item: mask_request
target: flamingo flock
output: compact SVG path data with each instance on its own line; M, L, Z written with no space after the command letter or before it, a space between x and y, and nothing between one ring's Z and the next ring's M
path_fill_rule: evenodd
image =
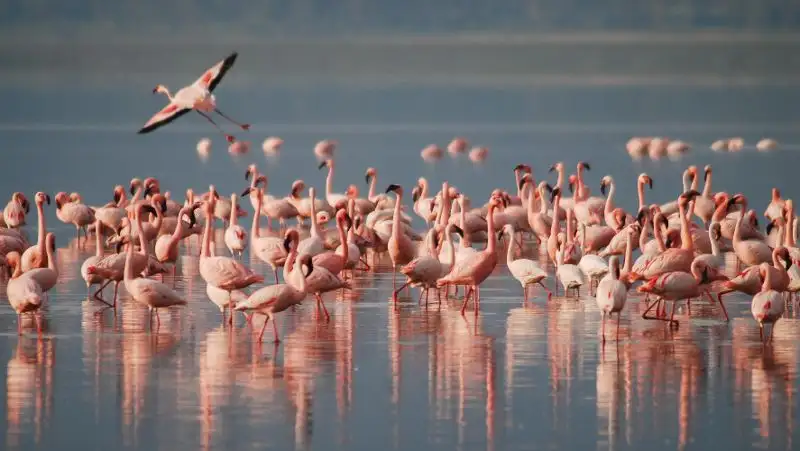
M381 191L376 168L365 168L366 194L362 198L356 183L337 193L333 141L316 149L320 170L326 169L324 193L300 179L291 184L286 196L268 192L268 177L254 165L248 166L240 193L222 194L211 184L203 194L188 189L183 203L176 202L156 178L132 179L127 190L120 184L110 191L112 200L101 206L85 205L79 193L34 194L38 232L34 243L20 230L29 224L30 206L24 193L14 192L3 211L4 226L0 231L1 264L8 268L7 300L20 318L18 331L22 333L22 314L39 318L48 303L47 293L59 282L54 235L46 225L44 212L54 199L57 219L74 227L79 240L93 234L97 251L82 264L80 273L87 286L87 298L115 310L131 304L118 302L121 285L133 302L149 310L159 325L159 310L188 305L184 294L167 281L179 263L180 245L190 249L192 240L198 241L199 274L206 283L208 299L220 310L223 323L234 327L236 312L243 312L249 325L255 313L266 318L258 336L260 342L269 321L273 322L274 342L280 342L275 315L313 298L320 321L331 318L323 295L352 289L355 273L389 271L393 289L388 305L398 309L404 289L419 288L418 304L427 307L433 300L440 309L454 300L463 315L471 308L476 317L481 312L481 285L505 269L519 284L523 304L595 300L602 318L601 339L606 342L606 321L616 315L616 340L621 317L632 289L645 317L674 327L698 314L691 305L703 302L719 312L720 321L730 320L723 296L736 291L752 296L752 314L765 340L772 338L764 329L779 320L800 288L796 219L792 202L775 189L764 213L766 228L762 230L745 194L712 191L713 168L687 167L676 187L680 195L663 203L648 203L645 196L655 181L645 173L629 180L603 175L597 185L602 196L593 195L588 179L592 166L578 161L572 174L562 161L549 167L556 180L535 182L532 165L518 164L509 183L510 191L498 187L482 199L470 197L444 179L439 186L421 177L412 187L388 182ZM616 203L627 188L638 197L637 211L626 211ZM260 274L242 260L245 251L271 268L271 274ZM226 255L217 255L215 230L221 220ZM466 141L456 139L446 150L454 155L467 153ZM735 257L737 275L727 275L726 255ZM249 230L238 221L246 221L248 204L254 209ZM424 230L415 229L412 213L426 225ZM261 215L267 218L266 230L260 226ZM104 292L113 283L113 295Z

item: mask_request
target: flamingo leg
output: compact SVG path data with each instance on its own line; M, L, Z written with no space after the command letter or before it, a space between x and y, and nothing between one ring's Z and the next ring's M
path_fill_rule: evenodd
M465 311L469 298L469 297L472 292L472 287L466 288L466 292L463 304L462 303L461 314L464 315Z
M674 319L674 315L677 308L677 302L673 302L671 313L669 321L670 326L674 325L678 327L678 321Z
M528 300L528 285L523 285L523 304L527 304Z
M763 323L761 322L759 322L759 329L760 339L762 342L764 338L763 335L764 335L763 330Z
M606 315L606 314L605 310L602 312L601 331L602 342L604 345L606 340L605 335Z
M718 298L719 304L722 310L726 322L730 321L729 320L728 314L726 309L723 303L722 302L721 296L718 296ZM708 297L709 301L713 304L714 300L709 291L705 291L705 295Z
M235 141L235 137L231 135L226 134L212 118L203 112L199 111L200 110L195 110L196 112L202 116L212 124L218 131L224 135L227 141L231 143Z
M425 293L425 288L422 288L420 291L418 301L418 305L421 305L422 301L423 294Z
M229 294L228 301L228 307L229 311L228 322L229 325L233 325L233 314L234 316L233 310L233 306L232 295L230 291L227 293Z
M275 267L274 269L273 267L274 273L275 283L276 285L279 284L278 274L277 267Z
M18 325L17 329L18 335L22 335L23 333L22 321L22 317L21 313L17 313L17 318L18 322L17 325Z
M616 331L616 340L619 341L619 332L621 315L621 311L617 312Z
M319 293L315 294L315 295L320 306L321 306L326 317L326 321L330 321L330 315Z
M267 315L264 323L263 324L258 337L258 342L261 342L263 337L264 332L271 316Z
M552 292L549 290L547 288L542 281L539 281L538 283L548 294L548 298L551 297L552 297Z
M277 325L275 319L273 318L272 322L273 326L274 338L274 343L276 344L280 343L281 340L279 338L277 329Z
M118 290L120 282L116 280L115 284L113 302L113 308L116 309L116 303L118 295Z
M222 112L222 111L215 107L214 111L222 117L226 119L232 123L238 126L243 130L249 130L250 126L249 124L244 124L236 121Z
M473 291L475 295L474 298L474 312L475 316L478 316L478 314L480 307L480 288L478 284L473 287Z
M397 289L393 291L393 295L392 298L395 305L396 306L398 299L398 293L404 289L402 288L404 288L409 285L409 282L406 282Z

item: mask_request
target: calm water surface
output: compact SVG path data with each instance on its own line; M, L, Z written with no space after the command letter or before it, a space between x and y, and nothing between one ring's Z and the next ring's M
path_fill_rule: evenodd
M346 449L711 449L795 449L800 441L797 403L800 323L793 311L777 324L773 346L762 347L747 296L728 297L729 324L720 320L717 306L696 303L691 320L681 311L678 330L641 319L643 304L632 294L622 319L621 339L600 346L600 315L592 298L547 300L539 290L529 305L523 305L520 287L502 264L484 285L481 315L461 317L456 299L426 308L416 306L416 292L403 298L398 312L389 307L391 277L384 268L356 276L353 293L327 295L331 322L318 321L311 303L279 316L280 346L259 342L241 319L232 330L223 326L198 273L197 244L193 239L183 249L176 276L165 279L189 299L189 307L161 313L161 328L150 330L146 311L123 294L117 314L87 299L79 267L94 251L93 241L79 247L72 228L57 221L52 205L47 212L48 227L56 231L60 282L51 292L45 333L38 338L29 319L23 336L16 335L16 317L8 306L0 309L0 362L6 362L0 414L6 426L2 449ZM161 104L140 87L123 92L79 86L69 90L20 86L0 89L2 96L23 106L0 111L0 136L5 157L0 182L5 198L13 191L80 191L88 204L106 203L115 184L126 185L132 177L157 176L179 201L188 187L204 191L211 182L224 194L242 191L244 167L254 161L269 175L271 193L286 193L292 181L301 177L321 190L325 174L317 170L310 148L320 138L340 140L335 190L342 191L351 182L363 189L363 172L368 165L378 168L381 188L393 182L411 186L421 174L436 184L447 179L480 203L495 186L513 190L512 167L521 161L534 165L534 177L555 179L545 169L560 159L571 168L580 159L593 163L588 182L595 192L601 176L611 173L624 190L619 203L632 209L634 177L645 170L656 180L649 199L665 203L680 191L680 174L686 164L715 165L714 189L747 193L758 212L764 210L771 186L780 186L788 198L796 193L797 91L791 88L589 87L510 89L443 89L391 87L360 91L317 86L297 91L219 91L220 107L257 125L240 138L255 141L252 153L233 159L201 118L189 116L147 137L132 134ZM681 162L631 162L623 147L630 135L664 135L694 143L696 150ZM446 159L434 167L422 164L418 150L432 142L444 144L457 133L493 150L484 166ZM774 154L713 154L705 149L715 138L740 135L750 142L770 135L785 145ZM279 159L264 159L259 142L269 134L281 135L287 143ZM194 144L203 136L213 136L216 146L207 162L198 158ZM245 256L257 271L268 273L267 267ZM35 214L29 216L28 234L35 235ZM543 258L529 245L525 255Z

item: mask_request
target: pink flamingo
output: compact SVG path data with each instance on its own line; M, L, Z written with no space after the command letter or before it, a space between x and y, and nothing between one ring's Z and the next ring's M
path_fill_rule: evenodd
M255 213L251 227L251 251L256 257L270 266L274 272L275 284L279 284L278 275L278 267L284 266L288 255L284 247L284 242L281 238L273 236L260 236L260 231L259 222L260 214ZM256 212L260 211L262 207L263 191L261 188L256 188ZM242 196L248 195L252 189L248 188L242 194Z
M206 213L206 220L199 266L199 272L205 282L228 292L230 297L233 290L245 288L255 283L262 283L265 278L256 274L239 262L229 257L211 256L210 248L212 228L211 219L214 209L215 198L211 195L205 205ZM228 319L229 324L233 324L232 304L229 299L229 307L231 313ZM215 191L212 186L211 191Z
M133 245L129 245L126 257L124 271L124 284L126 289L133 299L139 303L149 308L151 318L155 310L157 323L160 327L160 320L157 310L161 308L166 308L178 305L186 305L187 303L180 295L163 283L155 280L134 276L139 274L134 272L133 261L134 254Z
M342 246L342 254L335 251L327 251L313 256L313 265L317 268L325 268L333 274L337 275L342 272L349 260L349 246ZM343 209L337 212L336 217L336 222L340 243L347 244L347 238L345 228L347 223L352 228L352 221L345 210Z
M235 310L240 311L250 311L267 316L258 337L258 341L261 341L268 322L272 319L274 335L274 344L280 342L277 330L277 326L274 315L302 302L306 296L306 277L313 273L314 267L310 256L306 255L300 257L298 264L293 261L298 257L294 251L289 257L288 266L294 266L293 271L299 271L299 286L296 287L288 283L278 284L263 287L255 291L244 301L237 303ZM303 273L303 267L308 267L307 273Z
M748 239L743 239L741 229L747 207L747 200L745 196L741 194L736 194L728 203L729 207L738 203L741 207L740 214L735 226L733 238L733 245L734 251L741 262L750 266L755 266L770 261L771 255L769 247L762 240Z
M644 319L662 319L659 317L648 317L647 313L663 300L674 301L688 300L702 296L706 287L711 281L708 276L708 271L703 261L692 261L690 272L678 271L666 272L652 278L638 288L637 291L658 296L658 300L650 304L643 314ZM678 321L674 320L676 306L674 302L669 320L670 324L678 325Z
M153 93L162 93L169 99L169 104L148 120L138 133L145 134L171 122L190 111L194 110L208 121L225 136L228 142L235 142L234 136L225 134L215 121L211 118L210 113L214 112L238 126L243 130L249 130L250 125L238 123L220 111L216 105L216 99L212 92L220 82L226 73L233 66L238 54L235 52L205 71L203 75L192 84L181 89L173 96L165 86L159 84L153 89Z
M46 293L55 286L58 280L58 272L55 251L55 235L51 232L46 235L45 244L45 248L47 260L47 267L43 268L34 268L24 273L25 276L33 278L40 286L43 292Z
M31 269L36 268L42 268L47 267L47 255L44 248L45 244L46 231L45 216L43 207L44 203L50 204L50 196L42 192L37 192L34 199L37 208L38 220L38 233L37 244L26 249L22 255L21 260L22 271L26 272Z
M615 313L617 314L616 331L616 338L619 339L619 328L621 313L626 303L628 287L620 280L620 273L619 260L617 256L612 256L608 264L608 272L611 277L604 278L599 284L596 291L596 302L602 313L602 325L601 332L603 344L606 341L605 330L606 317Z
M33 314L36 320L37 328L41 334L41 326L39 318L36 314L43 304L44 298L42 287L37 283L35 279L22 274L20 262L20 256L18 252L13 251L6 254L6 259L11 269L11 277L7 284L7 289L6 296L11 306L17 315L18 321L18 334L22 336L22 314L27 313Z
M403 195L403 188L395 184L391 184L386 188L386 193L394 192L397 197L395 204L392 223L391 235L388 241L388 251L393 267L393 293L392 298L396 307L398 292L408 284L403 285L400 289L396 289L396 275L400 266L408 264L416 257L416 249L411 240L404 232L403 228L405 227L401 217L401 210Z
M783 314L785 305L782 293L772 288L772 273L769 269L769 265L765 263L760 265L761 276L763 280L761 291L754 296L751 303L751 313L758 323L759 327L760 336L763 341L763 332L764 324L774 324L767 340L771 340L774 329L774 325Z
M10 228L18 228L24 226L26 222L26 214L30 211L30 206L28 201L24 194L20 192L15 192L3 211L3 218L6 226Z
M690 199L699 194L697 191L691 191L682 195L679 197L678 210L681 222L681 248L671 248L655 256L643 269L641 273L636 272L632 272L630 276L631 281L646 279L651 279L665 273L679 271L688 272L694 259L694 249L692 236L689 230L689 221L685 210Z
M464 285L468 287L461 310L462 315L464 314L470 295L474 294L474 303L475 315L478 314L480 303L480 285L492 272L497 264L498 258L496 253L497 239L494 230L494 211L501 203L496 198L489 206L487 217L487 231L488 241L487 246L483 251L476 253L473 257L457 262L449 274L437 281L437 287L442 287L448 285Z

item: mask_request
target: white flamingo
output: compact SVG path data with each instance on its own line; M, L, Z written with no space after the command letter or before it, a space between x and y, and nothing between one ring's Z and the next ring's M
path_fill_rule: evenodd
M231 194L231 202L232 206L229 220L229 224L224 234L224 241L232 256L237 256L241 258L242 255L247 246L247 232L242 226L238 224L237 216L238 202L238 196L235 194ZM259 217L259 211L255 211L254 215Z
M626 302L628 288L620 279L620 269L618 256L612 256L609 261L608 266L608 273L612 276L602 280L598 285L596 295L596 301L598 306L602 313L602 327L601 331L603 344L606 340L605 329L606 318L615 313L617 314L616 335L617 341L619 338L619 326L621 314Z
M22 271L26 272L31 269L36 268L42 268L47 267L47 256L44 247L45 244L46 230L45 216L43 208L44 203L50 204L50 195L39 191L34 198L37 209L38 221L38 236L36 244L26 249L22 255L21 259Z
M509 238L506 259L506 263L510 273L522 285L524 302L528 302L528 289L531 285L538 284L548 293L548 298L551 294L543 282L547 277L547 273L533 260L523 258L515 259L513 249L516 244L514 238L514 228L512 224L508 224L503 227L503 232L507 234Z

